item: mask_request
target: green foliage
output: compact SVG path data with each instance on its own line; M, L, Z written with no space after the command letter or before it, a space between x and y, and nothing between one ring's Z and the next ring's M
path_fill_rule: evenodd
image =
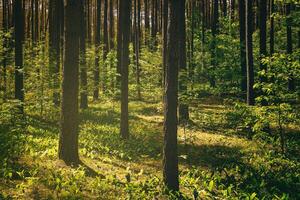
M22 116L20 113L18 105L19 105L19 102L15 102L1 103L0 106L0 167L0 177L12 178L13 174L12 168L14 163L19 157L23 153L24 149L25 136L23 134L23 130L26 125Z

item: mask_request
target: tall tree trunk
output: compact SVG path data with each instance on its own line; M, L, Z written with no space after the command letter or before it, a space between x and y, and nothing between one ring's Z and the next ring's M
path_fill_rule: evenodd
M115 35L114 24L114 2L113 0L109 0L109 28L110 32L109 30L110 38L110 44L109 48L110 50L114 49L114 39Z
M61 0L55 0L49 2L49 64L51 79L53 81L51 85L52 85L53 93L53 102L55 106L59 106L60 102L59 82L60 60L60 53L61 31L61 16L62 18L61 13L62 5Z
M163 177L164 183L169 190L175 191L179 191L178 168L177 138L177 125L178 121L177 117L178 95L178 79L179 45L178 40L179 36L178 32L179 28L179 13L183 11L180 9L181 3L177 0L169 0L169 6L168 29L168 37L167 42L168 48L166 56L167 57L165 93L164 104L164 135L163 158Z
M223 16L226 17L227 17L227 0L223 0Z
M32 43L32 45L35 40L35 32L34 25L35 19L34 4L34 0L31 0L31 8L30 6L31 10L31 38L32 42L31 40Z
M292 37L292 25L291 27L292 19L290 15L291 13L291 3L287 3L286 5L286 9L287 25L286 30L287 28L287 54L292 54L293 50ZM288 85L289 92L290 91L294 91L295 89L295 80L293 75L292 72L291 72L289 76Z
M63 160L68 165L75 165L79 163L78 146L78 109L79 71L79 47L80 25L80 21L74 21L74 19L80 19L80 8L81 4L80 1L74 0L67 0L65 3L65 35L64 64L63 71L62 94L62 99L61 122L61 131L59 141L59 158Z
M3 97L4 101L6 99L7 91L7 62L8 44L8 38L6 37L4 37L3 45L4 49L3 60L2 59L3 69ZM6 34L8 31L8 22L9 18L8 13L8 0L2 0L3 9L2 12L3 16L2 17L3 32Z
M246 64L247 66L246 59L246 18L246 14L245 10L246 6L245 1L247 0L239 0L239 15L240 33L240 55L241 73L241 88L242 92L246 92L247 90L247 69Z
M122 40L121 61L121 117L120 130L120 134L123 139L125 139L129 138L128 114L128 78L129 56L129 52L130 30L130 26L131 22L130 18L131 14L131 1L125 1L121 3L121 7L120 7L122 23L122 29L120 30L122 35Z
M149 45L149 41L147 40L150 38L148 38L150 34L149 35L150 26L149 11L149 0L144 0L144 5L145 21L145 37L144 35L145 41L145 45Z
M183 96L188 94L187 93L187 80L188 82L187 76L186 55L186 30L185 9L185 0L181 0L180 3L180 11L178 14L179 18L178 27L180 27L178 33L179 53L178 51L179 61L179 66L180 72L183 76L180 78L179 85L179 91ZM179 108L179 121L185 123L188 119L189 121L189 109L187 103L185 102L180 101ZM190 26L193 26L193 22L192 25Z
M261 59L267 56L267 34L266 30L267 22L267 1L265 0L260 0L259 9L259 18L260 24L259 22L260 35L259 33L260 39L260 59ZM261 61L260 64L260 70L267 70L267 67L265 63ZM261 82L265 82L266 81L266 77L262 76L260 78Z
M166 73L167 54L167 36L168 20L168 0L163 0L163 79L162 83L164 88L165 83Z
M210 86L215 88L216 84L215 76L213 75L215 70L216 70L218 64L217 59L217 52L216 37L218 33L219 25L219 14L218 10L219 6L218 0L213 0L213 14L212 31L212 36L211 49L211 53L212 59L211 57L212 72L210 78Z
M22 5L22 0L15 0L14 3L14 24L15 32L14 30L15 48L15 98L19 100L22 104L20 106L20 111L23 112L24 94L24 84L23 63L23 49L24 29L24 15Z
M109 48L108 28L108 0L104 0L104 12L103 29L103 35L104 39L103 50L103 61L104 61L102 73L102 89L105 94L106 88L106 81L107 71L107 67L105 63L107 56Z
M100 48L100 43L101 23L101 0L97 0L97 12L96 16L97 20L96 27L95 46L96 50L95 62L94 77L94 87L93 98L94 100L98 100L99 98L99 64L100 58L99 60ZM88 14L89 16L89 13Z
M86 9L84 1L81 1L80 12L81 15L80 20L81 25L80 40L80 77L81 83L80 102L80 108L85 109L89 108L88 107L88 95L87 76L86 56L86 36L87 32L86 27Z
M122 16L123 12L122 11L123 1L119 0L118 3L118 16L117 39L117 61L118 59L117 66L117 76L116 78L117 86L120 90L121 82L121 73L122 62L121 64L122 56L122 39L123 41L122 37L123 21Z
M91 44L91 19L90 4L90 0L86 0L85 2L86 4L87 14L86 12L87 16L87 38L88 44Z
M35 0L35 4L34 6L35 12L34 16L35 14L35 23L34 21L35 25L33 26L35 26L34 31L35 29L34 35L35 33L34 40L35 38L34 42L37 42L39 39L39 17L40 19L39 14L39 0Z
M246 6L246 44L247 64L247 101L248 105L253 105L255 104L254 89L253 87L254 83L254 73L253 54L253 46L252 42L253 26L253 7L252 0L245 0L247 1Z
M270 55L272 56L274 53L274 15L273 17L274 11L274 0L270 0L270 16L271 14L270 21Z
M140 47L140 25L139 27L140 22L138 10L139 4L138 6L140 0L134 0L134 33L135 39L134 37L135 49L135 56L136 74L137 94L137 97L140 101L141 97L141 93L140 78L140 65L139 61Z

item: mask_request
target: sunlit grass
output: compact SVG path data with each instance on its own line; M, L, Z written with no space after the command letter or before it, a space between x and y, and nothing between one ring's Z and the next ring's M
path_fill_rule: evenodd
M2 194L19 199L151 199L155 196L159 199L166 199L162 192L162 153L163 137L162 133L163 123L163 111L161 102L150 102L131 101L129 105L130 137L128 141L122 140L119 133L120 113L118 101L106 100L92 104L86 111L81 111L80 118L80 135L79 139L81 167L77 168L66 167L62 161L57 160L57 155L59 128L57 124L29 116L26 131L26 152L15 167L11 169L12 176L7 179L0 178L0 187ZM257 141L248 139L227 133L224 118L227 108L219 104L198 104L191 108L193 122L180 126L178 130L181 190L186 199L192 198L195 189L206 199L210 199L214 196L227 197L240 196L244 193L250 195L257 191L259 184L268 189L265 194L274 193L282 194L270 188L268 184L273 184L279 179L267 180L271 173L282 173L282 167L270 170L268 162L268 154L264 148L270 147L260 145ZM295 169L299 165L295 163L290 169ZM247 183L254 184L250 189ZM255 186L255 181L261 181Z

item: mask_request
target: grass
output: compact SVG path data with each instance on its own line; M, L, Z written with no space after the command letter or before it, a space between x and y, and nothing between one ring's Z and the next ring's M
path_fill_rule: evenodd
M57 159L58 138L59 130L57 123L39 119L38 117L27 116L27 124L24 132L26 136L25 151L21 158L5 169L12 174L0 177L0 199L133 199L166 199L171 198L163 194L162 177L162 145L163 139L162 130L163 120L161 103L132 101L129 106L130 112L130 137L128 141L121 140L119 135L120 109L117 102L107 101L91 104L90 109L80 112L80 134L79 138L81 166L77 168L68 167ZM227 134L226 123L224 116L228 109L220 104L212 104L204 103L195 105L191 109L193 122L179 128L179 153L181 190L183 199L192 199L197 192L202 199L259 199L263 197L277 199L297 199L299 195L299 162L275 156L272 146L262 144L255 140L250 140L237 135Z

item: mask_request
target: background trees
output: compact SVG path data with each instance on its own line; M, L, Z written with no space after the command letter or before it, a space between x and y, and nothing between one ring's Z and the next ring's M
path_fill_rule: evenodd
M299 59L299 24L300 14L298 1L230 0L87 0L83 1L43 0L1 0L0 5L0 164L0 182L12 184L16 189L12 191L23 197L20 193L32 192L34 196L40 188L47 188L57 198L80 198L90 192L98 198L107 187L106 197L111 197L111 191L119 196L131 199L165 198L162 188L169 188L171 199L174 191L178 196L180 183L182 198L210 197L215 195L220 199L265 198L299 199L298 190L299 160L296 156L299 148L298 134L299 130ZM71 173L53 167L57 154L68 165L77 164L88 165ZM35 169L17 168L23 162ZM102 173L89 178L93 170ZM91 163L95 163L94 169L85 170ZM34 181L40 184L48 184L32 188ZM50 163L53 169L49 170L43 163ZM273 170L273 162L280 167Z

